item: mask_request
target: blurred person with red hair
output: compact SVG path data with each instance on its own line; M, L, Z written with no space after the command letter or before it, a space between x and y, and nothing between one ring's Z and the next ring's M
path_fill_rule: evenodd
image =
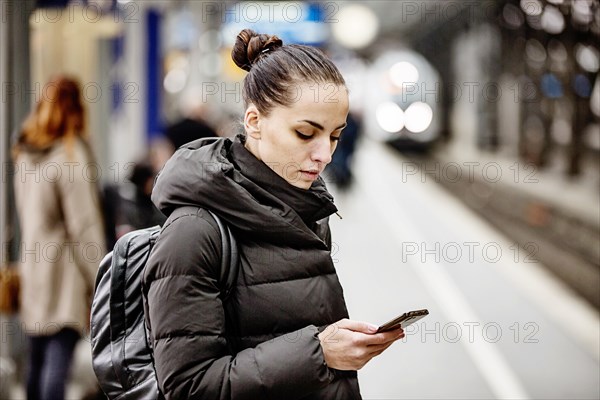
M29 339L30 350L27 383L27 399L61 399L65 397L65 388L75 347L88 325L90 303L98 264L105 251L103 225L97 188L92 171L93 157L85 136L85 113L78 81L64 76L57 76L45 85L41 98L23 124L13 151L16 171L14 182L17 211L21 229L21 256L19 262L21 281L20 316L23 327Z

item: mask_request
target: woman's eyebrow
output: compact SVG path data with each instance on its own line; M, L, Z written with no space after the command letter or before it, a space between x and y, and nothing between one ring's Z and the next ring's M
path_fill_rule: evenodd
M320 130L324 130L324 127L317 123L313 121L307 120L301 120L297 122L305 122ZM335 130L341 129L346 127L347 125L347 123L346 122L334 129Z

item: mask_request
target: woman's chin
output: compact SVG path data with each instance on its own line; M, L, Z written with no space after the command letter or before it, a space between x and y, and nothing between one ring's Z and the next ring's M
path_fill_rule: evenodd
M308 189L312 186L313 180L299 179L296 179L292 180L287 180L289 184L293 186L298 188L307 190Z

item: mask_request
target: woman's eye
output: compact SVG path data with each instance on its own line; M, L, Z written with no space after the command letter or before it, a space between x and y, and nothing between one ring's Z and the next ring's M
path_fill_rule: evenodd
M296 130L297 135L302 139L305 140L311 139L312 137L313 136L303 134L300 132Z
M332 136L330 137L331 141L338 141L342 138L339 136Z

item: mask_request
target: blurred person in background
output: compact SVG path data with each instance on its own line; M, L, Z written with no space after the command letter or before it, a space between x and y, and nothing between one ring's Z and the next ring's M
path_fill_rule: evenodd
M111 185L104 187L105 211L107 225L111 226L112 234L107 240L110 248L114 247L115 241L125 234L134 230L151 227L157 225L161 225L165 222L166 218L154 205L151 200L152 187L156 173L150 161L139 161L133 165L131 173L126 182L118 186Z
M26 390L28 399L63 399L75 346L88 327L90 302L99 261L105 252L103 224L99 203L98 188L85 172L85 168L95 162L85 136L85 115L79 83L74 79L64 76L57 76L45 85L41 98L23 124L12 153L19 173L14 180L17 211L21 230L21 256L20 260L21 290L21 302L20 317L29 340L29 354Z
M347 117L347 125L344 129L343 137L340 141L332 158L332 162L328 165L327 172L335 185L341 189L345 189L349 188L352 182L352 164L353 156L360 133L361 127L361 122L359 117L356 113L350 112Z
M235 137L198 140L181 147L167 163L157 178L151 199L168 216L178 207L198 206L196 213L176 218L161 232L144 271L144 308L159 389L167 399L205 398L210 399L361 399L356 371L405 335L402 329L376 334L377 327L365 322L350 320L342 290L331 256L331 236L327 217L338 211L320 175L331 160L348 115L348 94L344 79L333 63L317 49L301 45L283 45L279 38L245 29L238 36L231 56L239 67L247 71L243 89L245 106L244 133ZM222 301L219 279L222 254L221 239L215 221L206 210L212 211L225 221L234 235L240 256L238 278L227 301ZM331 95L332 83L337 90Z
M218 135L215 130L207 120L207 105L201 102L201 94L194 91L190 91L182 97L180 108L183 118L166 128L165 135L172 145L174 151L184 144L188 143L197 139L208 137L214 137Z

